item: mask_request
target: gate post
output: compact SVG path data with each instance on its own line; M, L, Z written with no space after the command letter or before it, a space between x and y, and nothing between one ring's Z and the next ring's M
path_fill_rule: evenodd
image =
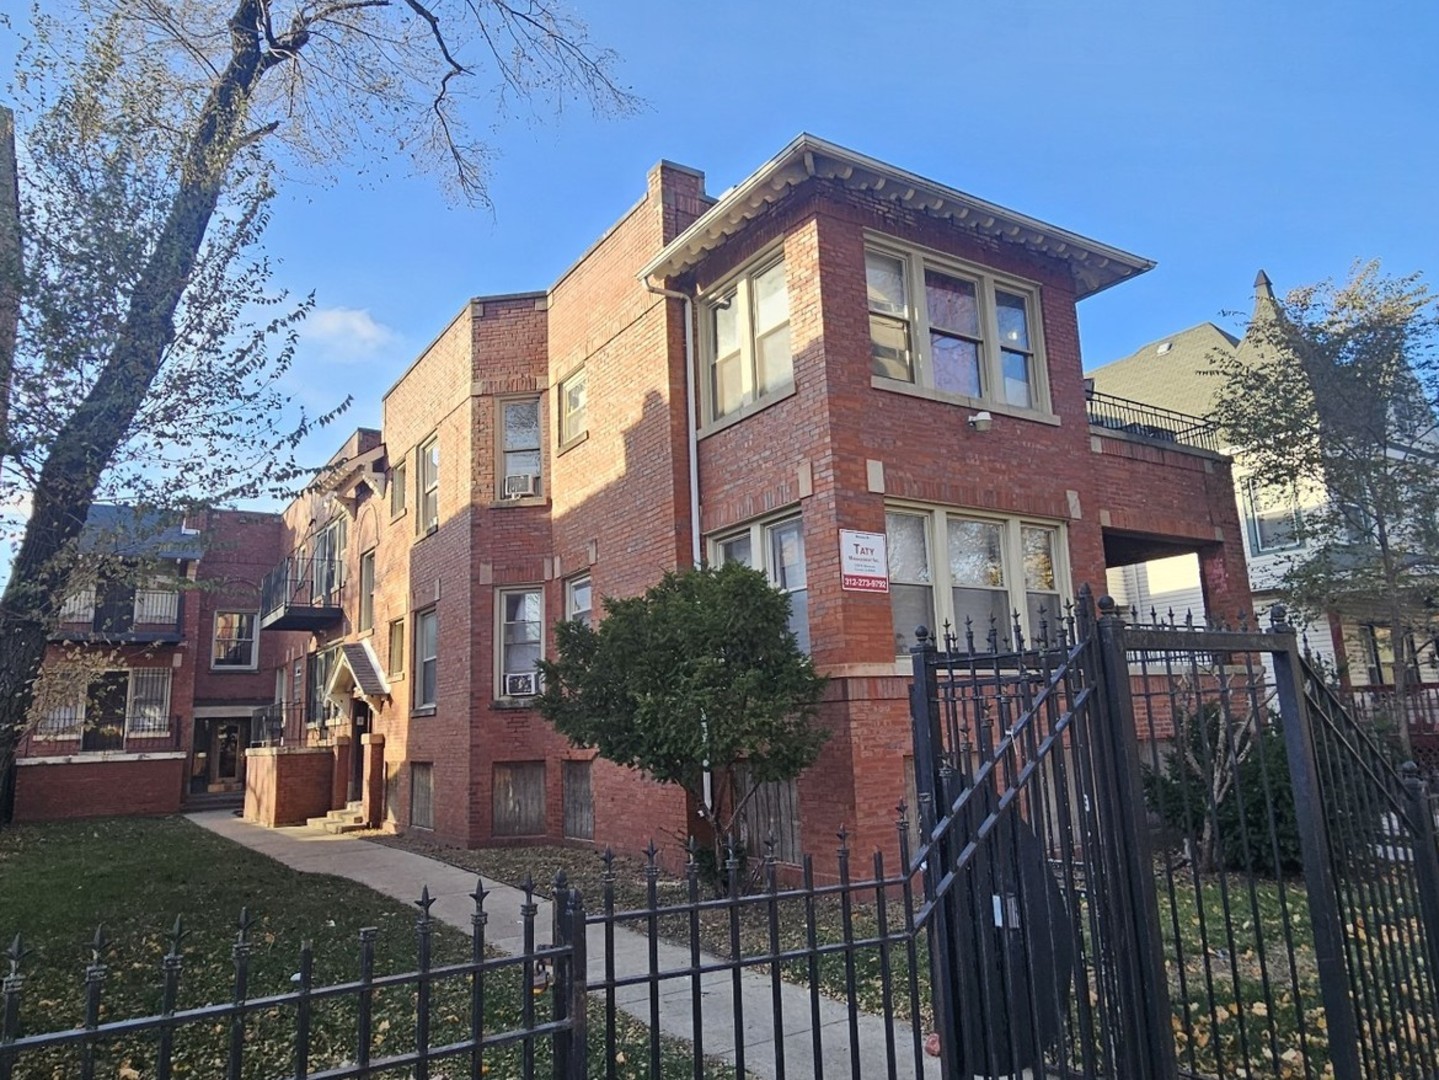
M935 671L937 651L932 637L923 626L916 629L916 645L911 648L913 671L911 702L918 821L921 826L921 849L926 853L923 880L926 901L933 903L936 898L935 882L945 874L950 861L948 836L934 846L932 831L942 814L941 803L948 795L941 776L942 731ZM954 950L956 888L939 901L928 924L932 1005L939 1042L942 1075L947 1078L961 1076L961 1023L958 998L958 959Z
M1306 705L1295 630L1287 621L1283 606L1271 608L1272 660L1299 838L1323 1003L1325 1009L1331 1060L1337 1080L1360 1080L1356 1019L1350 993L1350 979L1344 953L1343 925L1331 860L1332 854L1310 714Z
M1140 1080L1173 1080L1178 1071L1166 963L1154 878L1154 860L1148 836L1124 627L1112 597L1101 597L1097 625L1101 696L1092 714L1099 807L1115 877L1110 899L1116 903L1116 929L1121 937L1109 944L1115 955L1122 1012L1136 1028L1122 1037L1130 1071L1120 1072Z
M1430 970L1439 974L1439 847L1434 820L1434 807L1430 800L1430 786L1419 777L1419 767L1412 760L1402 766L1403 782L1416 822L1414 861L1420 905L1420 915L1425 934Z

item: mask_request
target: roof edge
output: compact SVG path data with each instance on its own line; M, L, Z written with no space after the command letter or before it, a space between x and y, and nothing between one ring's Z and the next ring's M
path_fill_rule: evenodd
M755 208L778 200L789 188L814 176L838 179L862 190L881 191L902 203L970 227L984 235L1065 261L1073 265L1078 299L1153 269L1155 261L995 204L803 132L758 169L719 197L717 201L638 272L642 281L657 276L670 277L689 269L743 227ZM855 173L872 174L857 179Z

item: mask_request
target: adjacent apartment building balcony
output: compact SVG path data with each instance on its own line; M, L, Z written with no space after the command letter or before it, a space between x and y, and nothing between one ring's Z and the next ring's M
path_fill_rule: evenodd
M1088 386L1086 391L1088 423L1100 434L1114 435L1151 443L1161 443L1173 448L1193 448L1217 454L1221 452L1218 428L1210 420L1100 392Z
M293 556L286 559L267 574L261 586L261 607L259 627L263 630L297 630L314 632L330 626L342 619L343 563L338 560L326 560Z
M50 634L51 641L117 644L176 644L182 641L183 595L174 587L138 587L134 584L102 582L99 586L86 587L70 594L63 604L57 624Z

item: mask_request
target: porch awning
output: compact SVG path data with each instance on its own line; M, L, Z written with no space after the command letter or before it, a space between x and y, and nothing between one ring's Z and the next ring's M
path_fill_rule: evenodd
M340 649L339 661L335 666L326 689L327 696L339 704L344 705L354 696L358 696L372 704L376 704L379 699L389 697L390 688L369 641L343 644Z

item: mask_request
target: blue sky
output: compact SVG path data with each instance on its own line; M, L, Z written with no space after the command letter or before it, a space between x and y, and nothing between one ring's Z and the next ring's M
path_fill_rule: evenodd
M539 125L527 116L498 123L491 211L451 208L427 178L288 189L269 240L287 286L316 293L322 317L307 336L296 371L301 395L322 404L341 382L357 393L345 426L378 421L377 396L470 295L544 288L643 192L645 170L661 157L703 169L713 194L744 177L803 129L961 189L1158 260L1158 269L1080 305L1084 362L1092 367L1164 334L1247 306L1255 269L1265 267L1279 288L1344 274L1354 259L1380 257L1391 271L1433 270L1439 231L1439 63L1439 4L1302 2L981 0L894 4L737 2L714 4L575 1L596 38L621 53L620 77L648 102L638 117L598 120L582 107Z
M1255 269L1265 267L1279 288L1345 273L1355 258L1380 257L1392 272L1437 269L1439 152L1439 4L1213 0L962 0L877 4L846 0L710 4L649 0L570 0L597 40L621 54L619 77L647 102L639 115L613 120L574 106L559 117L477 117L496 147L489 211L449 206L433 179L350 169L336 184L291 183L282 190L268 241L281 285L318 299L290 383L297 400L318 409L353 391L355 407L307 448L322 461L354 425L378 423L380 394L471 295L545 288L643 192L647 167L663 157L704 170L713 194L742 179L802 129L993 201L1158 260L1158 269L1080 305L1084 362L1093 367L1170 332L1247 307Z

